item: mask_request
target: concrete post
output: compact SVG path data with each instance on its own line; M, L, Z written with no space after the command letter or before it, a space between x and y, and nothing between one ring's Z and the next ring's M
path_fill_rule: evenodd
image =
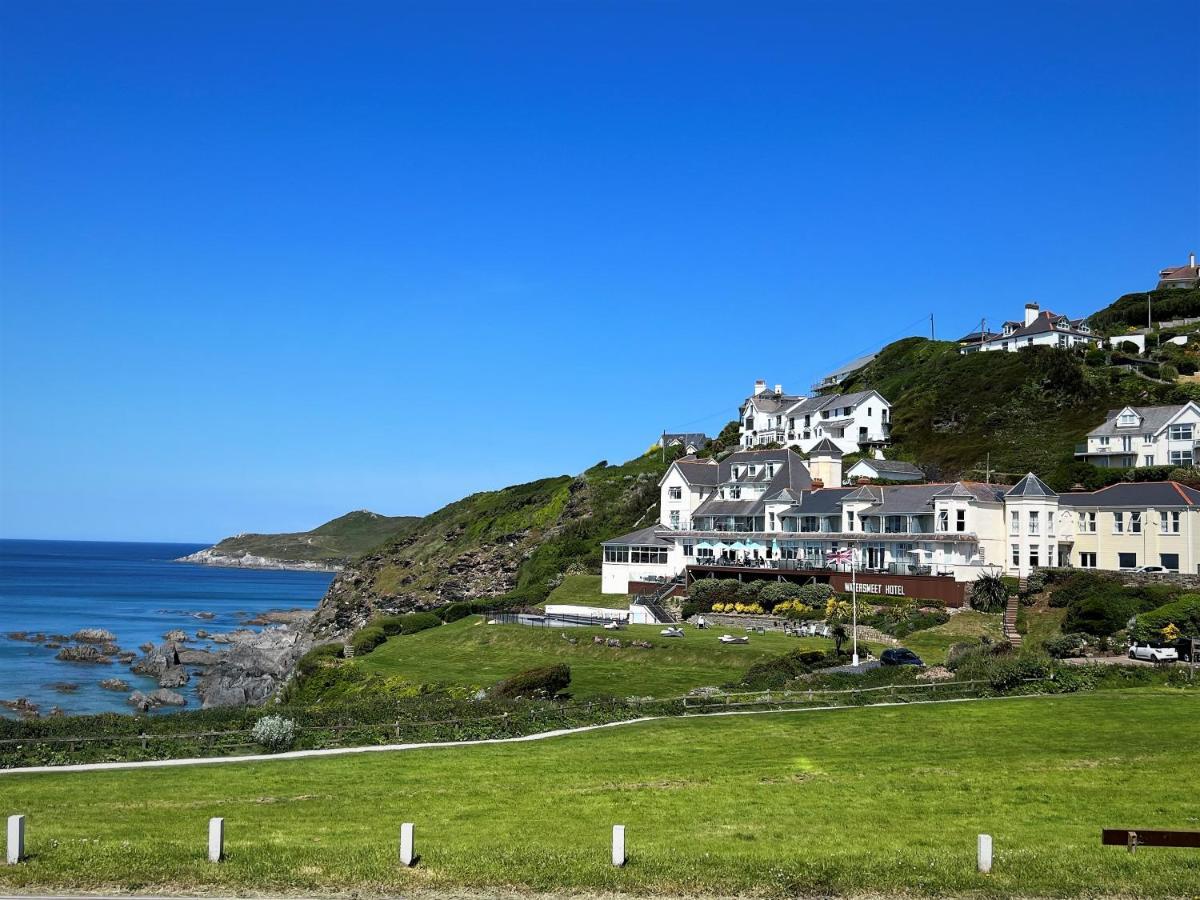
M209 819L208 842L208 858L211 863L218 863L223 859L224 825L224 817L214 817Z
M10 815L7 821L7 842L6 847L7 851L6 858L9 865L19 864L25 857L25 815Z
M401 864L407 867L413 866L415 861L414 846L414 827L413 823L403 823L401 826L400 839L400 860Z
M625 825L614 825L612 832L612 865L619 867L624 866L626 862L625 841Z
M980 873L987 874L991 872L993 855L992 836L985 834L978 835L977 858L977 866Z

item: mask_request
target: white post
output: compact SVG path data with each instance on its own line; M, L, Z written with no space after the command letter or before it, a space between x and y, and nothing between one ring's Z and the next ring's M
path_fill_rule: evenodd
M852 588L852 667L858 667L860 662L857 645L857 605L856 574L856 558L857 554L855 546L851 546Z
M619 867L624 866L626 862L625 843L625 826L621 825L614 825L612 833L612 865Z
M25 815L10 815L7 821L7 864L12 865L18 864L25 858Z
M400 839L400 861L404 866L409 867L413 866L415 858L414 851L414 827L413 823L403 823L401 826Z
M991 872L993 851L992 850L992 837L987 834L978 834L977 862L978 870L982 874L987 874Z
M223 859L224 817L214 817L209 819L208 846L208 858L211 863L218 863Z

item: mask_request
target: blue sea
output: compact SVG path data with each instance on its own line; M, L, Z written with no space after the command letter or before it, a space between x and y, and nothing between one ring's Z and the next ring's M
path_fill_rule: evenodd
M86 627L100 627L114 633L121 650L135 651L145 641L160 643L165 632L179 628L191 635L199 628L213 633L236 630L246 617L273 609L315 608L333 578L329 573L221 568L172 562L204 547L196 544L0 540L0 701L25 697L38 704L43 715L56 705L71 714L132 710L125 702L128 695L99 688L101 679L121 677L134 689L151 690L157 686L153 680L135 675L119 662L107 665L62 662L54 658L57 651L36 643L8 639L9 632L69 634ZM178 690L188 698L188 708L198 708L195 676L190 683ZM79 685L69 694L55 689L56 683ZM198 612L214 612L216 618L205 620L195 617ZM208 642L199 639L188 646L205 648Z

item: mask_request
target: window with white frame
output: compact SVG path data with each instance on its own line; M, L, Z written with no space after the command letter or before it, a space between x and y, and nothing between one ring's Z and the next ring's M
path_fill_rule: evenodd
M1013 567L1020 567L1020 544L1011 544L1011 558Z
M1130 411L1126 411L1121 413L1118 419L1118 427L1135 427L1138 423L1138 418L1136 414Z
M663 547L645 546L634 546L630 548L630 562L637 564L666 564L668 560L668 553L667 548Z
M612 563L628 563L630 555L629 546L604 546L604 561Z
M1178 424L1170 426L1168 436L1170 440L1192 440L1194 428L1192 424Z
M1181 513L1178 511L1160 511L1160 532L1164 534L1180 534Z
M1019 534L1020 526L1020 515L1018 511L1011 511L1010 522L1010 534L1015 535Z
M699 547L696 551L696 557L699 559L711 559L715 556L713 548L709 547Z
M1154 456L1149 454L1143 456L1143 466L1152 466L1154 463Z
M676 529L680 528L680 513L678 510L674 510L669 513L669 519L671 528Z
M1154 443L1153 434L1151 433L1143 433L1142 437L1143 439L1143 443L1147 445L1151 445Z
M956 531L962 533L966 531L966 510L961 508L956 511Z
M1036 510L1031 510L1028 515L1028 531L1030 535L1038 535L1040 531L1040 513Z
M1131 511L1129 517L1130 533L1136 534L1140 534L1142 529L1142 515L1140 511Z
M1079 563L1081 568L1089 568L1093 569L1097 567L1097 554L1094 552L1081 552L1079 555Z
M949 515L948 510L943 509L938 511L937 516L937 524L936 528L939 533L949 533Z
M668 493L669 499L674 500L678 500L682 499L682 487L674 486L669 488Z
M1038 567L1040 564L1040 548L1036 545L1032 545L1029 549L1028 559L1029 559L1029 567Z
M1125 529L1125 521L1123 512L1118 511L1113 513L1113 533L1118 534L1124 533Z
M1109 443L1109 436L1102 436L1098 438L1098 444L1102 447L1107 447Z
M1191 467L1194 463L1194 455L1192 450L1170 450L1170 461L1173 466L1184 467Z
M1084 533L1095 533L1097 529L1097 514L1094 512L1080 512L1079 519L1080 531Z

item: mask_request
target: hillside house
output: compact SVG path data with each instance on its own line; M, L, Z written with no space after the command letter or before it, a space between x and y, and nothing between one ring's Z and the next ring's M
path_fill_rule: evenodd
M960 339L960 353L999 351L1012 352L1034 346L1050 346L1064 348L1095 345L1100 341L1083 319L1073 319L1048 311L1042 311L1037 303L1026 304L1024 321L1005 321L999 334L975 333ZM978 340L969 341L972 336Z
M1105 422L1088 433L1086 442L1076 448L1075 457L1103 468L1131 468L1151 466L1170 466L1189 467L1197 464L1197 445L1200 440L1200 405L1191 402L1180 405L1149 407L1127 407L1109 412Z
M850 484L856 484L860 479L905 482L925 481L925 476L921 469L909 462L872 458L864 458L855 463L846 473L846 481Z
M810 397L785 394L780 384L770 391L763 380L755 381L754 392L739 408L739 431L741 447L748 448L774 443L808 452L824 439L829 439L844 453L853 453L887 445L890 437L890 403L875 390Z
M670 433L664 432L660 439L660 446L667 449L681 446L686 454L693 455L706 448L711 441L709 437L702 433Z
M1159 274L1159 280L1156 286L1158 290L1174 288L1191 289L1200 286L1200 268L1197 264L1195 254L1191 253L1188 260L1188 264L1184 266L1163 268Z

